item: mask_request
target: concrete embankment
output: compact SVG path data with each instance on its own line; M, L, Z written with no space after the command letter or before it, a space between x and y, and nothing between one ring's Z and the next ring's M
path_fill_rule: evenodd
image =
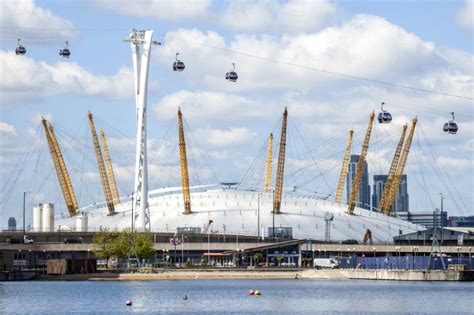
M162 270L157 272L143 273L118 273L106 272L85 274L41 275L37 276L35 280L58 281L82 281L86 280L95 281L144 281L167 280L192 280L215 279L316 279L341 280L357 279L364 280L418 281L474 281L474 271L430 270L432 271L414 270L383 270L325 269L319 270L311 269L303 270L299 269L273 270L240 270L211 269L207 270Z
M297 274L297 277L301 279L353 279L376 280L410 281L474 281L474 271L430 270L431 271L421 270L367 270L345 269L341 269L329 270L324 269L320 270L305 270Z
M37 276L37 280L60 281L79 281L83 280L100 281L114 280L119 281L142 281L165 280L191 280L214 279L295 279L301 270L264 271L244 270L181 270L161 271L150 273L110 273L104 272L100 273L82 274L50 275Z

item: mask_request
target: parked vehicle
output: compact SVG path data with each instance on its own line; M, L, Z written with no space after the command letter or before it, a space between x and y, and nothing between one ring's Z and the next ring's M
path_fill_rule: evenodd
M339 267L339 265L337 261L333 259L329 258L314 258L313 261L313 267L320 269L335 269Z
M75 237L67 237L64 239L64 243L67 244L77 244L82 243L83 239L82 237L77 238Z
M24 237L14 237L7 239L7 242L11 244L29 244L34 243L34 240L31 238L25 235Z

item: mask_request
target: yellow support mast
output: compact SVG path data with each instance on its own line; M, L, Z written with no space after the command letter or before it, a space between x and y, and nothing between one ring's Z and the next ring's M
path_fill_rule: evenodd
M278 214L280 213L281 207L282 196L284 173L285 156L286 144L287 122L287 118L288 114L286 106L283 115L281 134L279 149L279 153L278 160L275 186L275 190L273 200L273 213Z
M392 183L395 176L395 173L398 166L403 145L408 125L406 123L403 127L401 135L395 152L392 161L387 178L383 191L381 199L379 203L378 209L380 210L384 208L388 199L389 194Z
M69 194L72 204L76 212L79 207L74 193L70 177L61 151L56 137L55 134L53 126L49 123L49 128L51 136L52 141L55 148L56 153L63 175Z
M116 205L120 204L120 197L119 195L115 177L111 160L106 140L105 134L102 128L101 130L100 128L100 132L102 143L104 153L105 163L109 185L111 192L114 205Z
M383 209L380 210L387 215L389 214L393 203L397 195L401 179L406 163L411 145L415 129L417 122L417 118L413 118L412 125L409 134L403 148L403 151L396 171L395 176L390 188L388 199Z
M187 162L186 149L184 130L182 120L182 114L180 108L178 108L178 120L179 138L180 158L182 181L182 188L184 204L184 215L188 215L192 213L191 208L191 202L189 180L188 166Z
M364 170L364 166L368 150L371 132L373 126L374 116L374 111L370 115L368 127L365 136L361 152L357 166L355 178L352 184L349 201L348 202L348 213L353 214L354 209L356 205L357 196L359 195L360 186L362 178L362 174Z
M340 204L342 199L344 188L345 180L348 170L348 165L351 149L353 135L353 131L352 128L349 132L349 136L344 156L344 158L338 184L336 193L335 202L336 204Z
M265 175L264 192L270 192L271 190L272 173L273 153L272 147L273 145L273 135L274 134L270 133L268 143L267 153L267 157L265 171Z
M88 116L89 120L91 133L92 137L98 165L99 172L104 194L106 203L109 211L109 215L115 215L115 209L106 171L102 154L95 127L94 125L92 113L88 111Z
M60 186L64 199L67 208L70 216L74 216L77 211L77 207L74 207L67 185L59 160L56 150L55 144L51 136L50 130L48 126L48 123L44 117L42 117L42 123L45 134L52 159L53 163Z

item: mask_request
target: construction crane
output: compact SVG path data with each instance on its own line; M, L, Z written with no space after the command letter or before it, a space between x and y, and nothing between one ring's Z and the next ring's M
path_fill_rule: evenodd
M115 215L115 209L112 194L110 188L108 179L102 154L95 127L94 125L92 113L88 111L88 116L89 120L91 133L93 140L94 148L96 155L98 166L101 182L108 210L109 210L109 215Z
M348 165L350 154L352 142L353 135L353 131L352 128L349 132L349 136L345 152L344 157L342 168L340 174L339 180L336 193L335 202L336 204L340 204L341 202L344 189L345 180L348 170Z
M357 196L359 195L360 186L362 178L362 174L364 169L365 160L367 155L369 144L374 118L374 111L370 115L369 122L362 147L361 153L359 157L359 160L357 165L355 178L352 184L349 201L348 202L348 213L353 214L354 209L356 205Z
M65 202L67 208L71 217L77 214L78 205L75 197L67 170L56 138L54 133L54 129L52 125L48 123L46 119L42 116L42 123L45 134L55 170Z
M101 138L104 154L106 170L110 189L112 194L112 197L114 205L116 205L120 204L120 197L119 195L115 177L111 160L106 140L105 134L102 128L100 131Z
M265 175L264 192L270 192L271 190L270 185L271 187L272 174L273 154L272 145L273 147L273 135L274 134L270 133L268 143L267 153L267 157L265 171Z
M285 158L286 140L287 118L288 114L286 106L283 115L281 134L279 149L279 153L278 160L275 186L275 190L273 200L273 213L278 214L280 213L282 196L283 184L284 170Z
M192 213L191 208L191 201L190 192L189 179L187 159L186 152L186 148L182 118L182 114L180 108L178 108L178 123L179 137L180 159L181 166L182 184L182 188L184 204L184 215L188 215Z
M202 234L206 234L208 231L213 222L213 220L209 220L207 224L205 226Z
M386 215L390 214L390 210L395 199L397 195L401 179L406 163L411 145L415 129L417 122L417 118L415 117L412 122L412 125L409 134L405 143L403 149L396 171L393 181L390 187L389 194L386 202L381 210Z
M366 231L363 238L363 244L366 246L368 241L371 246L373 243L372 234L370 229L366 229Z
M394 179L396 170L399 163L400 156L402 149L408 125L406 123L403 127L401 136L400 137L397 147L395 151L389 171L385 185L383 191L381 199L380 198L378 209L381 209L385 207L387 202L390 190L393 180Z

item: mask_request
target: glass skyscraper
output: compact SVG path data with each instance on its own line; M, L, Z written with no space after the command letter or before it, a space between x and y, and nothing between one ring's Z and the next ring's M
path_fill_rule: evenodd
M370 194L371 196L370 190L368 170L368 166L366 161L364 161L364 169L363 173L359 192L358 197L356 202L356 206L366 209L370 209ZM353 182L355 178L357 166L359 159L359 155L351 155L349 160L348 171L346 181L346 192L347 200L349 200L350 195Z
M409 211L409 197L407 187L407 175L402 175L397 195L391 209L391 212L405 212ZM372 205L373 209L378 208L385 186L388 176L386 175L374 175L373 180L374 180L373 184Z

